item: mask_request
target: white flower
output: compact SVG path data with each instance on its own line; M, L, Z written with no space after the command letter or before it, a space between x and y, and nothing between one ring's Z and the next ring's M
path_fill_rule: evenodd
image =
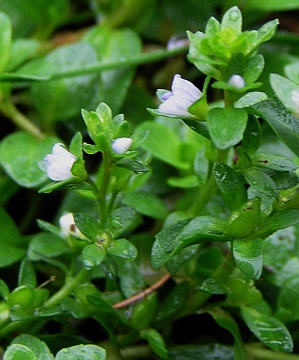
M50 179L54 181L61 181L66 180L74 176L71 171L72 167L77 158L72 154L64 148L63 144L57 143L53 146L52 154L47 154L44 158L44 163L46 167L47 174Z
M64 237L68 237L71 233L71 235L81 238L84 238L84 236L80 231L76 225L74 219L74 218L72 213L68 213L60 217L59 222L61 228L61 232Z
M176 74L173 79L171 91L166 92L162 97L163 103L159 107L160 113L177 116L188 116L192 115L188 112L188 108L196 101L201 98L202 92L194 85L190 81L183 79L180 75Z
M132 143L132 139L127 137L121 137L123 138L118 138L112 142L112 147L113 151L117 154L122 154L126 152L130 147Z
M237 89L242 89L246 85L244 80L243 77L237 74L233 75L232 75L228 81L228 84L236 88Z

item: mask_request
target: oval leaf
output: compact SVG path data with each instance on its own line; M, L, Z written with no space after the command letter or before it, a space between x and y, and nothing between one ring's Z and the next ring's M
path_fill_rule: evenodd
M286 327L277 319L271 316L263 314L251 308L247 307L241 307L241 313L243 318L249 328L255 335L258 339L271 349L275 351L288 352L286 353L292 352L293 348L293 342L290 334Z

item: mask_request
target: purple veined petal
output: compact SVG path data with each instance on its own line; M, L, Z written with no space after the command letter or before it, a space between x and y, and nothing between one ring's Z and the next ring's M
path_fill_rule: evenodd
M47 174L50 179L54 181L63 181L73 177L71 170L73 165L77 158L63 147L63 145L57 142L52 149L52 154L47 154L44 158L44 163L46 167Z
M170 97L173 96L173 92L171 91L167 91L169 92L165 92L161 97L162 100L165 101Z
M178 73L174 77L172 85L172 91L174 96L185 97L183 98L188 98L194 102L199 99L202 95L202 92L191 82L182 78Z
M159 111L162 113L179 116L190 116L190 113L187 111L188 107L192 105L192 102L188 101L184 99L178 99L174 97L171 97L166 101L159 106Z

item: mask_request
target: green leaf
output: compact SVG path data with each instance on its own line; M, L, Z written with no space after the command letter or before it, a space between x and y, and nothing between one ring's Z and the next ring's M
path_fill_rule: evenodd
M164 340L163 339L161 335L154 329L149 328L149 329L142 330L140 334L142 338L147 340L152 349L157 355L163 359L168 359L168 352L165 346Z
M64 254L70 253L70 248L68 244L62 238L51 233L45 233L41 232L33 236L28 249L28 256L31 261L38 261L43 260L46 258L52 258L60 256Z
M18 344L26 346L33 351L34 354L38 360L50 360L54 359L53 355L51 354L49 349L47 345L42 341L38 339L38 338L28 334L22 334L15 338L12 342L12 344Z
M277 309L276 316L278 317L283 316L282 321L297 321L299 318L299 305L298 301L299 291L299 278L296 274L288 281L282 287L277 299Z
M137 174L144 173L149 171L149 169L145 166L140 161L131 159L122 158L116 162L116 166L130 170Z
M127 259L131 259L132 260L136 258L137 256L137 250L135 246L129 241L125 239L116 239L112 244L107 250L108 253L112 255Z
M7 285L1 278L0 280L0 296L1 296L3 300L7 301L7 299L10 293L9 287Z
M249 278L255 280L259 279L262 271L263 262L262 251L263 239L252 239L248 240L233 240L232 245L233 257L239 269Z
M156 292L152 292L154 293L149 294L144 301L138 303L133 307L132 312L130 318L130 325L135 329L140 330L148 328L154 319L158 306L158 296Z
M231 213L226 228L226 232L225 230L226 235L232 238L243 238L247 237L254 232L257 228L259 224L260 220L260 205L261 203L260 198L255 198L249 200L245 203L238 209Z
M1 233L0 242L1 246L0 259L0 268L8 266L22 259L26 255L26 250L22 246L22 239L18 228L11 217L7 213L1 206L0 209L0 223Z
M244 176L247 182L254 188L261 193L269 196L278 199L278 191L277 187L275 183L270 176L258 168L250 167L250 168L244 170Z
M292 352L293 348L293 342L290 334L286 327L277 319L271 316L260 313L252 308L246 307L241 307L241 313L243 318L250 330L254 333L257 338L267 346L273 350L288 353Z
M11 45L10 57L9 62L5 67L5 71L12 71L23 63L35 54L37 50L39 45L38 41L31 39L14 39Z
M32 83L31 92L33 102L35 107L39 113L42 121L47 123L55 121L61 121L66 120L80 113L81 108L95 108L99 101L96 91L96 88L99 81L99 74L91 74L48 81ZM98 59L95 51L91 45L83 42L76 43L59 47L51 52L46 56L33 61L23 66L17 73L23 75L48 76L56 73L73 71L77 70L79 72L87 66L96 63ZM67 102L68 106L64 106Z
M96 49L99 62L105 63L113 61L124 61L141 53L141 42L136 32L130 29L126 29L112 30L107 27L101 26L103 27L95 27L85 35L84 40L88 42ZM106 102L111 108L113 113L118 113L123 103L129 87L135 73L135 68L131 67L123 67L105 71L101 71L98 84L97 102ZM117 91L117 96L115 96L115 91Z
M147 137L142 145L142 147L149 151L157 158L162 161L179 169L183 170L187 170L190 166L190 164L181 160L180 151L180 146L181 142L178 136L175 131L171 129L160 123L152 121L145 121L138 128L138 130L148 130L149 132Z
M234 358L240 360L245 360L245 355L243 347L243 343L239 329L237 324L235 321L228 312L225 311L220 308L215 308L212 310L208 311L210 315L214 318L218 325L227 330L233 335L235 343L235 354Z
M298 168L298 165L292 161L282 156L263 153L256 153L251 157L252 165L255 166L259 166L263 168L268 168L279 171L290 171L294 170Z
M215 218L211 216L201 216L186 220L179 221L164 229L156 235L156 239L152 249L152 263L154 268L159 268L165 264L174 255L179 253L184 248L191 245L211 241L226 241L229 239L224 235L224 231L226 223L224 220Z
M267 121L274 131L283 142L299 157L299 119L287 112L286 110L279 100L275 99L269 99L253 105L250 108L255 114L261 117Z
M282 211L276 212L272 215L267 218L267 220L264 225L263 231L266 231L269 235L280 229L286 228L296 224L299 222L299 210L297 209L287 209Z
M254 104L267 99L267 95L265 93L261 92L253 91L254 92L250 92L239 98L235 104L235 107L238 108L243 108L248 107Z
M20 344L14 344L10 346L9 346L5 352L3 358L3 360L37 360L39 359L35 356L33 351L28 347L24 345Z
M158 313L155 319L157 321L166 321L176 314L180 312L184 307L189 298L191 289L189 284L187 282L183 282L178 284L169 292L167 296L159 307Z
M244 182L240 175L227 165L221 163L217 163L214 170L214 174L218 187L225 202L228 207L231 211L238 209L247 199L247 193Z
M106 251L95 244L90 244L86 246L85 246L83 250L81 260L84 267L85 269L89 270L99 265L105 260L106 256Z
M144 215L154 218L159 219L165 219L168 213L167 205L159 198L153 194L142 192L132 192L126 194L123 200L125 204L134 208L139 212Z
M52 137L46 137L42 140L39 140L27 133L23 132L14 132L4 138L0 144L0 163L11 178L21 186L30 188L35 187L43 183L47 179L47 175L40 170L38 164L47 154L52 152L52 148L55 143L60 141L56 138Z
M59 351L56 355L55 360L83 360L81 359L88 360L105 360L106 358L106 350L101 347L94 345L77 345L67 348L65 348Z
M276 74L270 74L270 83L275 93L284 106L289 110L294 113L298 112L298 106L292 99L292 98L291 94L293 90L298 90L298 84L297 84L290 80L280 75Z
M228 108L214 108L209 111L208 116L208 126L211 138L215 145L218 149L223 150L235 145L242 140L243 134L246 127L248 114L244 109Z
M234 6L227 10L223 16L221 23L221 30L223 30L227 28L232 28L234 31L236 35L240 35L242 30L242 16L241 12L237 6Z
M94 217L87 214L78 213L74 213L73 215L74 217L75 223L78 228L81 232L84 235L89 239L93 241L95 241L99 240L99 237L101 233L101 226L99 221Z
M33 265L29 260L30 259L25 258L22 262L20 268L18 278L18 286L23 286L21 285L28 286L34 288L37 286L37 279L35 269Z
M110 219L111 224L110 226L111 230L114 235L115 239L121 236L126 236L124 235L128 233L138 225L140 224L140 216L136 211L134 208L127 206L122 206L112 212Z
M6 13L0 12L0 46L1 50L0 67L0 71L1 73L7 64L10 56L11 42L11 36L12 28L10 18L5 14Z

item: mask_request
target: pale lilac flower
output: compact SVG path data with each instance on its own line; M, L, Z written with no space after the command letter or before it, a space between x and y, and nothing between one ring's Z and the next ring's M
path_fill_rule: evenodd
M84 238L84 236L80 231L76 225L75 222L74 218L72 213L67 213L60 217L59 222L61 228L61 232L64 237L69 237L67 236L72 235L79 238Z
M237 89L242 89L246 85L244 80L243 77L237 74L233 75L232 75L228 81L228 84L236 88Z
M169 91L162 95L162 103L159 107L159 112L167 115L182 116L188 116L192 115L188 112L188 108L196 101L202 97L202 92L193 84L189 81L184 79L178 74L176 74L173 79L171 91Z
M112 147L113 151L117 154L122 154L126 152L130 147L132 143L132 139L127 137L121 137L123 138L118 138L113 141L112 143Z
M72 154L66 150L63 144L57 143L53 147L52 154L47 154L44 158L44 163L46 168L47 174L50 179L54 181L63 181L73 177L71 170L73 165L77 158Z

